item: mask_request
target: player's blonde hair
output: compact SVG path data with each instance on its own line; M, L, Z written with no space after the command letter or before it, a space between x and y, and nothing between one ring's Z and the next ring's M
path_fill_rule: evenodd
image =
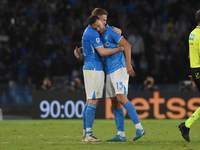
M105 9L100 8L96 8L92 11L91 15L93 16L97 16L106 15L107 17L108 13Z

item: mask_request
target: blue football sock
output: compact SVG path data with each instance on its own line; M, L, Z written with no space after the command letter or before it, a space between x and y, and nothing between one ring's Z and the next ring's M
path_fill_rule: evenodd
M113 112L115 117L115 121L118 131L124 131L124 122L125 116L124 115L123 108L119 108L117 109L113 109Z
M130 102L127 102L124 106L123 104L124 107L127 111L129 116L135 125L136 124L140 122L135 108L133 104L129 101Z
M88 104L85 115L86 117L86 134L92 134L92 129L91 131L92 128L94 120L95 114L96 109L97 105L89 103ZM87 128L90 129L90 130L87 130Z
M83 114L82 112L83 116L83 129L86 130L86 115L85 115L87 107L87 103L86 102L84 109L83 110Z

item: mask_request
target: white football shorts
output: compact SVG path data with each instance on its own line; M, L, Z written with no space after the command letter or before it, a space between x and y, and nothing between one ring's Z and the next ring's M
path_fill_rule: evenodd
M106 76L106 98L114 97L118 94L128 94L128 90L129 74L128 76L126 67L122 67L124 68L121 68L111 73Z
M88 70L83 70L84 82L85 86L86 98L89 99L97 99L102 98L103 94L104 83L105 75L103 69L102 71Z

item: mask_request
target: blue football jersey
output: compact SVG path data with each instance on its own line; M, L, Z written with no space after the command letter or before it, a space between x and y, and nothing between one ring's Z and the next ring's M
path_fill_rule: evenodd
M101 40L101 38L98 32L90 27L89 25L85 30L82 37L82 42L83 52L85 56L84 64L83 66L83 70L96 70L98 71L103 70L102 59L100 55L96 49L94 49L103 46L103 44Z
M106 74L109 74L120 68L125 67L126 67L126 62L125 57L123 52L118 52L112 55L105 56L104 59ZM122 37L122 36L113 31L113 28L108 25L106 25L106 28L104 32L101 36L102 41L105 48L117 48L119 42Z

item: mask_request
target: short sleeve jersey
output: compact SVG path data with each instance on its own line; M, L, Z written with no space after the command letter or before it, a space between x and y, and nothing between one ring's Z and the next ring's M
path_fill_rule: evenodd
M94 70L98 71L103 70L102 59L100 55L96 49L96 48L101 47L103 47L103 44L100 37L99 33L95 30L88 26L85 30L83 34L82 39L83 52L85 56L84 64L83 66L83 70Z
M123 52L118 52L112 55L105 56L104 59L106 74L109 74L119 69L119 68L126 67L126 62L125 57ZM120 35L113 31L113 28L108 25L106 25L106 28L104 32L101 36L102 41L105 48L117 48L119 42L123 36Z
M199 68L200 66L200 26L198 26L190 33L189 38L189 47L190 63L190 68Z

